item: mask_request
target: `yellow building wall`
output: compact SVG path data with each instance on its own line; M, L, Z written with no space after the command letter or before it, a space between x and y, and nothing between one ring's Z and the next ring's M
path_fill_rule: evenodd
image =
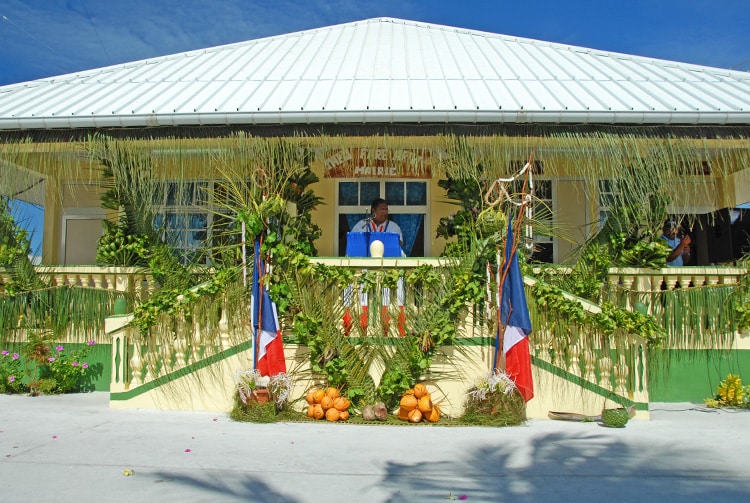
M575 262L575 252L591 233L591 222L595 222L598 218L598 208L592 209L588 202L596 200L596 194L591 189L591 184L585 180L577 179L561 179L556 181L556 203L554 209L554 222L558 230L558 236L556 241L555 262L569 264Z

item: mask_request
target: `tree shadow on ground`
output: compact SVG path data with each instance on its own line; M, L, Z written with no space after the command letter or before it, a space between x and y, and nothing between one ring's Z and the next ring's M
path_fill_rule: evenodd
M154 482L161 482L176 483L188 486L195 490L196 495L203 493L212 500L219 501L245 501L257 503L300 503L297 499L283 495L264 481L258 476L239 472L230 477L222 477L212 476L207 473L205 477L201 477L165 472L158 472L154 474L155 478Z
M746 479L701 467L702 456L685 445L648 449L649 457L644 456L640 448L596 434L585 435L550 433L521 446L492 443L484 447L456 454L456 461L412 464L388 463L382 485L391 489L390 503L423 501L460 500L489 502L520 501L656 501L663 497L665 501L749 501L750 487Z

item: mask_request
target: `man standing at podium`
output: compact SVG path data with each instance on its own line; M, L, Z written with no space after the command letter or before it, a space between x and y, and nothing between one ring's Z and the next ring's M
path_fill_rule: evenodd
M352 228L351 232L385 232L398 234L399 239L399 245L403 248L403 238L401 228L394 222L389 220L388 205L386 201L381 198L376 198L371 205L371 215L367 218L362 219Z

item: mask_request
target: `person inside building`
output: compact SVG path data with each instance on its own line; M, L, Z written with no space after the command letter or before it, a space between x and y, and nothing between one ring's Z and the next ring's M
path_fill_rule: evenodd
M668 244L672 251L667 258L667 266L680 266L687 265L690 261L690 251L691 239L689 235L684 235L679 230L677 223L673 220L667 220L664 225L663 229L663 233L660 237Z
M361 220L351 229L351 232L383 232L394 233L398 235L399 245L403 248L403 237L401 229L399 225L389 219L388 205L385 199L377 198L372 203L370 209L371 213L368 217Z

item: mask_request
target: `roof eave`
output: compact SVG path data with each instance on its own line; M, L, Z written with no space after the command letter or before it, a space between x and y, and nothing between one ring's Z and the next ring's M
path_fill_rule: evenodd
M493 111L449 110L413 111L368 111L259 112L162 114L89 116L85 117L42 117L0 118L0 131L19 130L150 127L207 126L343 124L438 124L465 123L488 124L506 123L517 124L605 124L656 125L750 125L750 112L684 112L592 111L527 111L521 110Z

